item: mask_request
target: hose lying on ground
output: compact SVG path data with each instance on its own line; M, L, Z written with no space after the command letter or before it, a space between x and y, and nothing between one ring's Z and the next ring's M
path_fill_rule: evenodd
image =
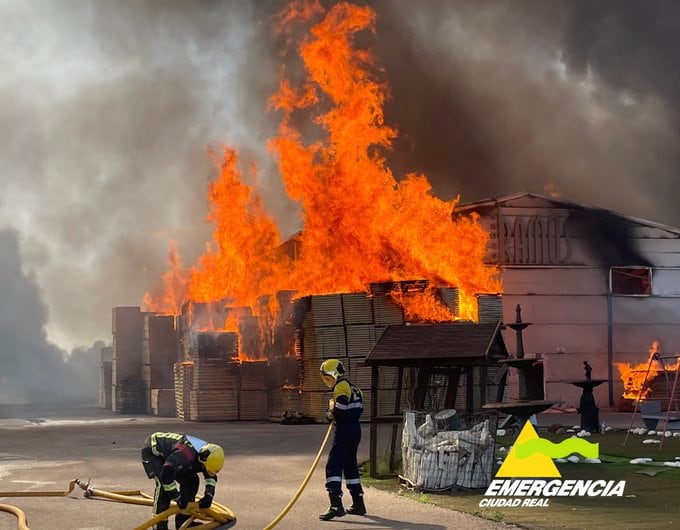
M183 511L175 503L167 510L153 517L141 525L136 527L135 530L147 530L157 523L181 511L191 516L182 526L182 530L187 529L192 522L198 522L203 523L192 528L211 530L235 519L234 511L214 501L209 509L200 509L197 502L191 502ZM85 492L85 497L94 497L132 504L153 506L153 499L139 490L110 492L91 488L88 484L76 479L70 481L68 489L63 491L20 491L0 492L0 497L29 497L52 496L68 496L74 489L77 483ZM13 514L17 517L19 530L30 530L26 521L25 513L17 507L5 504L0 504L0 510Z
M234 511L214 501L209 509L200 509L196 501L188 504L183 511L174 503L165 511L156 515L141 525L137 526L134 530L145 530L151 528L157 523L166 519L180 512L187 513L191 517L182 525L182 529L188 528L189 524L197 522L203 523L193 528L211 530L235 519ZM81 488L85 490L85 497L97 497L124 503L153 506L153 499L140 491L127 491L109 492L92 488L87 484L77 481Z
M70 482L67 490L51 491L23 491L19 492L15 491L5 492L0 492L0 498L5 497L37 497L42 496L68 496L73 491L79 480L75 479ZM15 515L18 519L17 523L20 530L30 530L27 524L25 513L20 509L14 506L6 504L0 504L0 510Z
M153 506L153 499L139 490L111 492L90 488L89 483L84 483L78 479L74 479L70 483L67 491L0 492L0 497L68 496L72 492L77 483L85 492L85 497L97 497L124 503ZM183 511L191 516L182 526L181 530L187 529L192 522L206 519L210 521L192 528L211 530L236 519L232 510L214 501L209 509L200 509L197 502L191 502ZM306 487L314 472L331 434L334 423L331 422L317 454L306 476L295 494L286 506L263 530L270 530L276 526L290 510ZM156 515L138 527L133 530L146 530L151 528L159 522L165 520L181 511L177 505L173 503L171 507L161 513ZM25 513L12 505L0 504L0 510L14 514L18 519L18 530L31 530L26 524Z
M330 423L326 434L313 463L296 493L279 515L266 526L264 530L270 530L276 526L284 516L285 516L295 503L308 483L315 470L321 456L330 436L334 424Z
M0 511L4 511L12 514L16 516L18 520L18 528L21 530L31 530L27 525L25 514L22 510L14 506L5 504L0 504Z

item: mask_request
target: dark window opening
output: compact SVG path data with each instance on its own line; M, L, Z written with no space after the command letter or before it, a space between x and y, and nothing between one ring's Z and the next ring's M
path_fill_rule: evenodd
M648 296L652 294L652 270L648 267L612 267L610 279L611 285L611 293L615 295L639 295Z

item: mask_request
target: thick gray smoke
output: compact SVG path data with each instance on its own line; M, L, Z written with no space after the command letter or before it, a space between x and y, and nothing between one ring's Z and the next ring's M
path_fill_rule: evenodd
M265 143L276 131L276 122L267 117L267 99L275 87L277 68L269 62L268 22L247 2L34 1L13 1L0 4L0 121L4 124L0 132L0 226L11 226L20 232L23 267L33 273L50 312L46 326L50 339L69 349L100 339L111 342L111 307L141 304L143 295L165 271L170 239L174 238L189 265L203 252L212 228L204 220L207 210L207 185L217 172L207 151L228 144L238 147L246 174L249 162L256 161L262 166L259 178L271 208L282 218L292 217L292 231L298 223L284 200L280 179L272 179ZM11 307L16 299L2 301Z
M75 350L67 357L66 352L49 342L45 333L48 311L41 299L40 289L33 277L22 272L17 233L11 230L0 230L0 298L3 302L0 306L0 403L22 403L26 402L65 403L74 402L96 404L98 384L98 363L102 341L97 341L90 349L80 348Z
M392 90L386 116L402 133L389 160L396 174L420 170L428 176L436 193L447 199L459 194L464 202L528 190L540 193L560 192L564 198L680 227L680 214L672 199L678 195L680 85L680 75L675 62L680 49L680 3L671 1L529 1L519 2L463 0L415 3L405 0L383 0L373 3L378 13L378 54Z
M0 229L14 269L0 269L3 288L2 373L36 374L31 364L58 365L71 349L82 348L71 359L83 358L96 340L110 342L112 306L141 304L142 296L165 271L169 240L175 238L186 265L193 264L210 238L211 226L205 223L207 184L217 173L205 150L225 144L236 147L245 163L259 163L259 185L285 237L300 228L296 208L287 200L265 143L276 133L277 116L267 112L267 100L276 88L280 39L271 34L271 16L284 1L94 1L11 0L0 4L0 203ZM560 191L564 198L680 227L673 199L677 195L679 78L676 64L680 7L677 2L531 0L524 2L458 0L450 2L370 1L378 15L376 36L366 39L375 46L382 77L392 86L385 119L401 133L387 159L397 178L410 171L426 173L438 195L447 200L460 193L462 202L526 190L538 192Z

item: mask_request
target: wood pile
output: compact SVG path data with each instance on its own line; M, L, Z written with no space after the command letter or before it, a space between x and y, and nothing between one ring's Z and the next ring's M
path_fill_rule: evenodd
M495 323L503 320L502 296L497 294L477 294L478 308L478 319L479 323Z
M190 394L193 384L193 373L194 361L184 361L175 364L173 368L174 372L174 384L176 407L176 417L184 421L188 421L192 419L190 415Z
M145 392L149 397L151 409L153 415L152 392L156 389L174 389L174 372L173 367L178 358L177 345L177 335L175 329L174 317L170 316L147 314L144 318L144 325L142 345L142 358L141 373L145 388Z
M190 390L190 420L195 421L226 421L239 419L238 410L238 388L229 388L231 389L211 390Z
M301 315L297 331L297 349L302 360L302 410L304 415L309 416L320 422L325 422L328 400L332 395L321 379L319 369L323 361L330 358L338 358L343 364L350 380L364 392L364 408L363 421L370 421L370 402L371 368L363 366L363 361L380 337L388 324L402 324L404 320L402 309L387 295L382 293L372 294L364 292L327 295L313 295L297 300L298 310Z
M192 384L190 392L190 419L194 421L226 421L239 419L238 406L239 378L239 364L235 362L228 362L223 359L215 359L207 358L194 361Z
M151 411L152 415L162 417L175 417L176 413L175 393L174 389L151 389Z
M144 384L141 377L143 325L145 313L141 312L139 307L115 307L112 312L112 329L113 341L112 364L112 411L121 413L144 414L149 412L149 400L144 398Z
M146 410L147 402L144 392L144 382L140 379L129 379L120 382L116 385L112 385L112 403L115 403L115 412L123 414L145 414L149 412Z
M251 362L243 362L240 367L239 416L240 420L267 420L269 415L267 383L268 369L268 363L265 361L253 361Z

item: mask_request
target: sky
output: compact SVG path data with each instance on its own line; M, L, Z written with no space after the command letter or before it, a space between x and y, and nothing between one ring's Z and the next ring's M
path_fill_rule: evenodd
M273 32L272 16L284 2L236 0L189 2L177 0L0 0L0 301L0 400L26 393L25 379L47 385L36 373L50 367L60 372L96 370L98 348L111 342L111 308L138 305L166 268L169 242L175 240L186 265L194 262L210 239L211 226L206 223L208 183L218 174L207 151L226 145L236 148L244 161L259 165L257 184L284 237L300 229L298 206L288 200L266 141L277 133L278 118L266 105L276 88L282 39ZM417 2L406 0L369 1L377 14L376 34L365 42L374 48L381 77L391 86L384 117L399 132L386 161L397 179L409 172L423 172L444 201L459 195L461 203L517 192L560 193L564 199L680 227L679 191L680 71L675 64L680 52L680 3L673 1L528 0L521 2L462 0Z

